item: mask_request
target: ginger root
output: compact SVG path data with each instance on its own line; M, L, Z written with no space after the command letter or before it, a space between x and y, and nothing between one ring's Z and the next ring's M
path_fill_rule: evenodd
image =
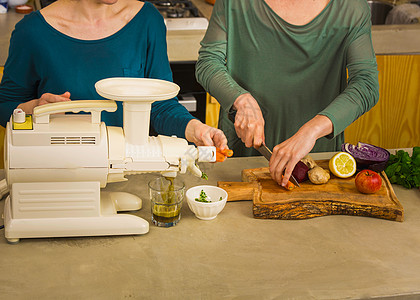
M328 171L318 166L315 166L315 167L309 170L308 172L308 176L310 181L315 184L324 184L328 182L330 178L330 175Z
M311 182L315 184L324 184L328 182L330 178L330 172L317 165L315 161L308 155L301 160L301 161L309 167L310 169L308 172L308 177Z
M301 161L309 167L309 169L311 169L317 166L316 162L308 155L304 157Z

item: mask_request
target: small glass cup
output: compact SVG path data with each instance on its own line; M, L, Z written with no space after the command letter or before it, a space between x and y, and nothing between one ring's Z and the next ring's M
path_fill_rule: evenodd
M150 181L148 185L149 189L149 193L151 201L152 223L157 226L162 227L168 227L175 226L180 221L181 215L181 209L185 194L185 184L180 179L169 177L162 177L156 178Z

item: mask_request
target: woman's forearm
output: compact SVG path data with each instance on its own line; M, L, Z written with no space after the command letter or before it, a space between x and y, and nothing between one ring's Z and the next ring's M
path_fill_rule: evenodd
M316 115L316 116L306 123L298 130L297 134L302 134L307 135L316 140L320 138L328 135L332 133L333 131L333 124L331 120L327 117L323 115Z

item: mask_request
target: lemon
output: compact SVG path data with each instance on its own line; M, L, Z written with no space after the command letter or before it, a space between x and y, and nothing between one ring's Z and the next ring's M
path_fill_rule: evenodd
M355 174L356 170L356 162L354 158L349 153L345 152L340 152L336 154L329 160L329 168L332 173L336 176L340 178L346 178L350 177Z

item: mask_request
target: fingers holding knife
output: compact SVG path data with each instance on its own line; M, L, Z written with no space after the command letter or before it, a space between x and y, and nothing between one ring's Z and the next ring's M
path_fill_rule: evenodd
M292 174L295 165L299 159L297 159L294 163L288 159L288 156L279 154L277 150L275 155L272 159L272 153L270 149L264 144L264 130L262 126L262 133L255 135L255 130L246 130L242 133L247 135L245 139L247 142L246 144L243 137L242 139L247 147L253 147L261 153L270 163L270 173L272 177L277 183L283 185L281 186L287 187L290 180L294 185L299 187L299 184ZM229 112L228 116L231 121L235 124L235 129L237 129L237 125L242 124L243 120L237 113L236 109L232 108ZM276 145L275 149L280 149ZM251 144L249 140L253 142Z
M269 164L269 168L272 179L284 187L286 187L289 181L292 181L295 185L299 186L299 184L292 174L293 170L299 159L292 156L288 153L282 153L278 149L277 145L273 150L273 154Z

